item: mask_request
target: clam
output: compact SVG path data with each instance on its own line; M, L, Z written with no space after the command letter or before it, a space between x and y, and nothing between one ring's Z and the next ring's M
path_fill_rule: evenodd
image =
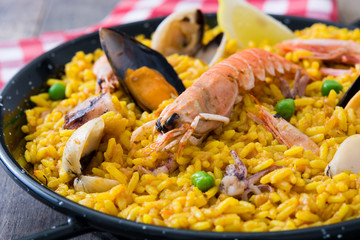
M186 9L184 10L175 12L171 14L162 21L157 28L152 36L152 40L151 47L165 56L167 56L176 53L189 55L194 56L200 49L202 45L202 41L204 33L205 22L205 18L202 12L198 9Z
M360 152L360 134L356 134L349 137L345 140L343 142L339 147L333 158L330 162L325 169L325 175L332 177L344 171L350 171L353 173L358 174L360 170L360 162L359 158Z
M109 190L113 187L121 183L118 182L118 181L110 179L103 178L95 176L79 176L78 178L74 179L74 188L76 192L82 191L85 192L89 193L104 192Z
M113 71L121 84L124 90L130 94L134 98L137 105L143 109L143 110L154 110L148 107L152 104L152 99L166 89L169 95L172 93L174 88L179 95L185 88L174 69L161 54L142 44L133 38L119 31L101 28L99 33L100 35L100 42ZM163 76L166 81L156 81L153 83L144 85L141 87L128 86L124 80L125 74L128 69L136 70L144 66L150 69L155 70ZM150 96L142 96L145 91L154 93ZM131 84L136 84L136 81L131 81Z
M66 143L64 149L63 153L62 162L63 170L67 173L71 175L82 175L80 159L98 148L100 142L103 135L104 129L104 121L101 117L97 117L87 122L77 129L73 133Z
M159 24L152 37L151 47L165 56L168 56L175 53L183 54L192 56L202 60L208 64L211 65L218 61L225 51L226 39L223 33L219 34L206 45L202 43L206 21L203 13L198 9L191 8L175 12L167 17Z

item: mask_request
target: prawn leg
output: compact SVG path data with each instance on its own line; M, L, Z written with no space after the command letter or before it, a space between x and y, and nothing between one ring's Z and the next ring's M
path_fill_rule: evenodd
M179 143L178 155L180 156L187 142L191 136L194 132L199 123L200 120L213 121L223 122L225 125L229 123L230 121L231 120L227 117L222 116L220 115L204 113L201 113L197 115L192 122L189 129L188 129L179 142Z
M156 120L153 120L146 123L135 130L132 134L130 140L130 149L129 156L133 156L134 152L135 152L135 148L134 147L136 139L148 129L152 128L156 123ZM154 132L153 132L152 137L153 139L154 133Z
M141 133L142 133L148 129L153 127L156 123L156 120L151 120L153 121L150 121L141 126L134 131L131 137L130 141L130 145L131 147L133 146L135 141Z

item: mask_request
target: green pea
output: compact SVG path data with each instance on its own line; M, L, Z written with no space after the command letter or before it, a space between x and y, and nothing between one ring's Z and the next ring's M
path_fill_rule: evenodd
M204 192L213 187L215 182L213 177L207 173L203 171L199 171L191 175L193 185L197 187L199 189Z
M60 83L56 83L50 87L48 92L51 99L54 100L60 100L65 98L65 88L66 88L64 84Z
M277 113L278 114L283 118L287 120L291 118L295 111L295 103L293 99L290 98L279 101L276 105L275 108L275 109Z
M336 91L336 93L338 93L342 90L343 86L341 84L334 80L325 80L322 85L322 89L321 89L323 97L324 96L328 96L328 95L332 89Z

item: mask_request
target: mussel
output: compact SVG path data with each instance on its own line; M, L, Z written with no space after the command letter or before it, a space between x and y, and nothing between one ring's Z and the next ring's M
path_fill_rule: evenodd
M176 12L167 17L158 27L153 35L152 42L152 49L142 44L132 37L114 29L108 29L102 28L99 32L101 45L116 77L121 84L123 88L134 100L140 108L146 111L150 111L156 109L159 103L167 98L176 96L184 91L185 88L172 66L168 63L165 57L173 53L186 54L198 58L211 65L219 60L222 56L225 50L226 40L225 36L222 32L205 45L202 43L206 21L204 14L198 9L188 9L182 11ZM125 73L130 69L136 71L142 67L146 67L146 69L138 70L142 73L137 72L130 76L156 76L150 80L146 79L143 81L133 77L131 80L125 78L131 75ZM115 85L110 82L111 78L107 76L105 87L100 87L99 90L110 89ZM145 72L149 74L142 74ZM174 95L174 88L176 91Z
M360 118L360 75L353 83L345 93L339 101L337 105L344 108L346 110L350 108L352 108L354 111L357 118Z
M349 88L344 94L342 98L339 101L337 105L341 107L345 108L351 99L357 94L360 89L360 75L353 83Z
M202 43L205 30L206 19L201 10L195 8L191 8L175 12L170 15L161 22L155 31L152 37L151 47L165 56L168 56L175 53L188 55L202 60L209 65L212 65L220 59L225 51L226 39L225 35L221 32L205 45Z
M149 109L153 110L157 108L164 100L177 97L177 93L174 87L166 82L166 79L156 70L145 67L142 67L136 70L128 69L126 72L124 79L126 85L131 93L139 93L134 96L135 101L139 103L140 107L144 109Z
M179 94L183 92L185 88L174 69L161 54L142 44L132 37L125 34L125 33L112 29L101 28L99 33L101 45L111 66L113 71L121 84L124 90L131 95L140 108L147 111L154 110L149 107L148 101L152 101L152 98L144 98L137 96L145 93L145 89L141 90L139 87L135 88L128 86L124 80L125 74L128 69L136 70L142 67L146 67L152 70L155 70L163 76L167 82L162 81L154 82L154 84L143 85L147 88L151 88L153 93L163 91L164 88L160 87L159 82L161 85L169 83L176 91ZM137 91L131 91L131 89L135 89ZM131 81L135 84L136 84L136 81ZM150 89L146 89L147 93Z

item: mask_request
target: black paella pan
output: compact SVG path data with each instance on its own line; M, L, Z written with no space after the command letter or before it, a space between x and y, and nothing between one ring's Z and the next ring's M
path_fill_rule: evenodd
M34 60L17 73L2 90L0 96L0 129L2 133L0 137L0 152L1 164L18 185L22 187L34 197L54 209L68 216L68 221L64 224L24 238L25 239L63 239L80 235L84 233L97 231L109 233L121 239L252 239L266 239L270 240L291 239L360 239L360 219L353 220L329 225L295 230L275 232L245 233L225 233L183 230L139 223L108 215L83 206L67 199L49 189L41 184L30 175L22 163L23 167L16 161L24 152L24 136L20 128L26 122L24 110L31 107L29 97L41 91L47 78L52 75L61 74L64 64L70 61L76 52L81 50L87 53L92 52L100 46L98 33L92 33L66 43L42 55ZM115 28L130 35L145 34L148 38L162 19L152 19L150 20L127 24ZM305 28L319 21L317 20L286 16L274 16L293 30ZM207 14L208 24L215 26L216 22L216 14ZM328 22L323 23L349 28L353 26L346 26ZM36 219L29 219L29 221L36 221Z

